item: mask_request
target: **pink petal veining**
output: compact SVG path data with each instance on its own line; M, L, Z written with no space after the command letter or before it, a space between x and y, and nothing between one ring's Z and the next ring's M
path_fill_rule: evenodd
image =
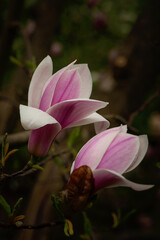
M105 153L101 161L97 167L98 168L104 169L108 169L121 173L125 172L126 169L131 165L135 158L138 152L139 148L139 139L135 136L128 134L118 134L112 142Z
M107 103L101 101L85 99L78 99L74 100L67 100L63 102L58 103L53 106L47 110L47 113L54 117L61 125L63 129L64 128L67 127L73 123L82 119L93 113L101 108L105 107Z

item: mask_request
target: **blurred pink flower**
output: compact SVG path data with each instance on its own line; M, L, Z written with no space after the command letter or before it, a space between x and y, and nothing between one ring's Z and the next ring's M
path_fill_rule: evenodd
M31 36L35 31L36 29L36 25L35 21L29 21L25 29L25 34L27 34L27 36Z
M146 135L137 136L127 133L127 126L123 125L125 126L116 127L102 132L91 139L85 144L79 152L73 164L71 169L71 173L75 171L79 168L83 166L88 166L92 170L94 182L94 192L104 187L126 186L138 191L145 190L150 188L154 185L150 185L138 184L133 182L126 179L122 174L126 173L134 169L141 162L145 155L148 147L148 139Z
M105 29L106 28L108 23L108 19L106 15L106 14L101 11L95 11L93 15L93 20L92 18L93 23L93 27L94 26L96 30L100 31Z
M29 140L28 147L31 153L37 156L43 156L47 154L55 137L62 129L91 123L95 123L96 132L102 131L109 126L109 122L95 111L105 107L108 103L89 99L92 89L92 79L87 64L75 64L75 61L52 75L52 60L48 55L38 66L33 74L29 88L28 97L28 106L20 105L20 117L22 125L26 130L32 130Z
M58 56L62 53L63 49L63 45L59 42L56 42L52 43L52 44L50 48L50 52L52 56L53 54L53 57L57 57Z

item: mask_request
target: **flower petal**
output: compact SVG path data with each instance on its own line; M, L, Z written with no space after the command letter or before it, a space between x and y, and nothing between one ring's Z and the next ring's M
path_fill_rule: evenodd
M73 99L75 100L70 99L72 100L67 100L56 104L47 110L47 113L54 117L61 125L63 129L64 128L70 126L76 122L77 122L88 116L94 112L100 109L100 108L104 108L107 104L107 103L100 101L96 100L82 99Z
M47 125L42 127L38 129L32 131L29 139L28 146L29 152L36 156L37 156L41 157L46 155L50 149L51 145L52 145L53 141L58 133L59 133L61 129L59 125L55 124L49 124Z
M148 147L148 139L147 135L140 135L139 138L139 143L140 141L139 148L137 156L125 172L128 172L132 170L138 166L144 157L147 151Z
M71 99L75 99L79 97L81 81L80 77L77 70L75 69L73 70L67 70L62 74L57 83L54 94L52 100L51 104L52 106L57 103L60 102Z
M39 108L40 100L42 95L42 91L45 83L51 75L53 70L52 61L50 57L48 55L47 57L43 59L41 63L39 64L34 73L32 77L31 82L29 87L28 98L28 105L32 107Z
M94 123L96 126L95 128L99 130L99 132L106 130L106 128L108 128L110 124L109 121L104 118L99 114L95 112L96 113L93 113L88 116L87 117L80 120L69 125L68 127L82 126L83 125ZM97 134L97 131L96 132Z
M138 184L128 180L124 177L118 173L117 172L105 169L97 169L93 171L93 176L95 180L95 191L97 191L102 188L107 187L115 187L120 186L129 187L133 189L134 190L139 191L146 190L153 187L153 185Z
M77 68L81 78L81 83L80 96L78 97L83 98L89 98L91 94L92 88L92 79L90 71L87 64L76 64L72 66L74 67L72 68Z
M53 75L50 78L46 83L43 89L43 93L41 99L40 106L39 108L44 111L46 111L51 105L57 83L64 72L72 68L72 67L76 60L67 66L63 68L58 71Z
M123 133L119 133L112 142L105 153L101 161L97 167L97 168L102 169L107 169L115 171L119 173L123 173L132 163L136 157L139 149L139 138L136 136L129 134Z
M52 117L47 113L40 110L36 108L30 107L24 105L20 105L20 115L21 123L25 130L30 130L37 129L44 126L48 124L56 124L59 129L61 129L61 127L57 120Z
M97 120L96 118L94 122L95 130L96 134L98 134L105 130L110 126L110 122L106 119L100 115L98 113L97 116Z
M75 162L74 169L78 168L83 165L87 165L88 166L93 170L98 166L103 156L107 150L107 149L116 136L120 133L118 132L124 131L124 129L121 125L120 127L112 128L101 133L95 136L86 143L81 149L77 155Z

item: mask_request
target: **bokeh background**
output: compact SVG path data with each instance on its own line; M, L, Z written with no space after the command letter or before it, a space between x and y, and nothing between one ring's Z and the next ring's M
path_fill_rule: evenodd
M132 172L126 176L130 179L142 183L155 184L155 187L148 191L138 192L125 188L106 189L98 193L97 199L91 208L82 213L75 214L72 218L75 234L71 239L119 240L144 239L160 239L160 209L159 205L160 197L160 98L159 94L160 80L160 1L154 0L68 0L1 0L0 5L0 129L1 136L6 132L11 134L23 131L19 118L19 103L27 104L27 95L29 83L34 69L41 60L49 54L53 60L54 73L77 58L77 63L88 63L93 79L93 87L92 98L110 102L108 107L99 112L111 121L111 126L117 126L121 124L128 124L129 132L135 134L148 134L150 145L144 161ZM19 197L23 197L23 201L19 210L19 214L25 214L25 224L37 224L57 219L55 211L51 206L50 195L64 189L69 176L69 169L79 148L94 134L93 126L84 126L79 129L66 131L57 138L53 151L58 152L69 149L69 153L54 158L45 165L43 172L37 171L33 174L17 178L12 178L0 184L0 192L12 207ZM51 240L67 239L63 231L63 226L37 230L26 230L0 229L0 239L26 239ZM19 148L18 152L9 159L4 170L7 174L20 170L29 161L29 154L27 150L27 141L10 144L10 149ZM0 222L8 222L4 211L0 205Z

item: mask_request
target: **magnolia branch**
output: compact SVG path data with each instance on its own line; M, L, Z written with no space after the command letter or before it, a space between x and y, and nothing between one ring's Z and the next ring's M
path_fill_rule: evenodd
M140 109L138 109L130 115L128 122L128 125L131 126L133 122L137 115L143 111L145 107L151 103L155 98L159 96L160 92L159 90L160 89L156 90L154 94L142 104L139 108Z
M24 168L18 171L11 174L7 174L3 173L0 175L0 182L1 182L7 179L15 177L22 177L33 173L37 171L38 170L37 168L33 168L28 162L24 167ZM36 164L36 165L41 166L42 166L48 161L54 158L55 157L68 153L67 149L62 151L57 153L51 154L43 160L37 163Z
M133 127L132 124L134 120L140 112L141 113L145 108L145 107L149 105L154 99L160 95L160 93L159 89L157 90L156 90L154 94L141 105L136 111L131 114L128 121L124 118L121 116L117 114L109 114L104 116L108 119L114 119L118 121L123 124L127 124L128 128L135 133L138 133L138 130Z
M130 125L131 124L128 124L127 120L121 116L117 114L107 114L109 115L105 115L105 116L108 120L113 119L121 123L122 124L127 125L130 130L135 133L138 133L138 130Z
M21 229L34 229L36 230L48 227L54 227L59 225L63 225L64 223L64 221L55 221L57 222L52 222L44 223L37 225L27 225L20 222L20 225L19 222L18 222L14 224L9 224L1 222L0 223L0 228L12 228L20 230Z

